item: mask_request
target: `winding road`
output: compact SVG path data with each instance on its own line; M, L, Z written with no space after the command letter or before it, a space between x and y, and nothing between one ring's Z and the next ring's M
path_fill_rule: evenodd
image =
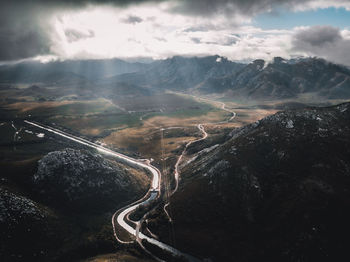
M220 103L221 103L221 109L232 114L229 119L220 122L214 123L206 123L198 124L197 127L202 133L202 137L198 139L190 141L186 144L184 149L178 159L175 165L174 173L175 183L175 187L171 194L172 195L177 191L179 182L179 164L181 163L182 159L186 152L188 147L192 144L206 139L208 135L206 131L205 130L204 125L211 124L220 124L227 123L231 121L236 117L236 113L233 111L226 108L226 104L222 102L218 102ZM218 103L217 101L213 101L208 99L202 98L200 98L193 96L194 98L199 99L210 102L211 103ZM168 202L164 207L164 211L169 218L170 222L171 221L171 217L170 217L168 212L165 207L170 206Z
M233 111L226 108L226 104L222 102L219 102L211 100L204 98L199 98L195 96L192 96L192 97L213 103L220 103L221 105L221 109L228 112L232 114L229 119L228 119L224 121L213 123L206 123L198 124L197 127L202 133L202 137L198 139L190 141L186 144L181 154L178 158L176 163L175 164L174 172L175 186L174 190L170 193L170 196L174 194L178 189L179 183L179 166L187 150L190 145L195 143L206 139L208 135L206 131L205 130L204 125L209 124L222 124L227 123L231 121L235 118L237 114ZM164 212L168 218L169 222L172 223L173 221L167 209L170 205L170 202L167 202L163 207Z
M132 166L137 166L146 170L153 176L151 186L149 190L143 198L127 206L120 209L113 214L112 219L112 223L114 235L117 241L121 243L131 243L134 241L124 241L119 238L116 229L117 224L131 235L135 237L138 243L143 247L141 240L146 240L150 243L176 256L182 257L189 261L199 261L199 260L187 254L183 253L175 248L156 239L148 236L140 232L141 221L143 220L147 213L142 218L140 221L132 221L129 219L129 215L142 205L146 205L161 197L161 172L151 164L151 160L143 159L138 160L114 151L85 139L73 135L55 128L34 122L26 120L24 122L28 124L60 136L86 146L98 150L100 153L114 157ZM174 175L176 183L174 190L171 193L171 195L177 191L179 182L179 165L189 146L192 144L206 139L208 135L202 123L197 125L197 127L203 134L201 138L188 142L185 147L182 153L175 164L175 168ZM217 123L218 124L231 121L236 115L236 113L225 108L225 104L223 102L221 109L233 113L229 120ZM166 208L171 203L167 202L164 207L164 209L171 222L171 218ZM155 257L159 261L163 261L158 258L146 250L149 253ZM174 129L180 127L173 127ZM16 131L18 130L13 126ZM134 227L130 225L132 223Z
M179 182L179 165L182 160L182 159L186 152L188 147L192 144L200 141L206 139L208 135L204 128L202 124L198 124L197 127L202 133L203 135L201 138L194 140L188 142L185 146L185 147L177 161L175 165L174 173L175 183L175 187L171 194L172 195L177 191ZM164 206L164 210L167 214L169 218L170 217L169 215ZM169 204L170 203L165 204L168 206Z
M63 137L70 140L95 149L104 154L115 157L129 164L138 166L147 170L153 175L151 188L143 198L115 212L112 218L112 222L115 238L122 243L129 243L119 239L115 229L115 218L119 226L120 226L137 239L146 240L150 243L162 249L167 251L176 256L180 256L185 258L189 261L199 261L199 260L168 245L153 238L147 236L138 230L137 226L133 227L126 222L126 218L141 205L145 205L160 197L161 192L160 188L161 176L161 172L155 167L150 164L150 161L138 160L116 152L87 140L67 133L52 127L26 120L24 122L28 124ZM161 262L163 260L157 259Z

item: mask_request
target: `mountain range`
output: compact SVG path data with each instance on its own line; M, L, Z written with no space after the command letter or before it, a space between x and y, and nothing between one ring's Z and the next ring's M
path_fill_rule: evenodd
M345 66L334 64L320 58L303 58L286 60L277 56L270 62L262 60L256 60L248 64L237 63L220 56L196 57L184 57L176 56L168 59L155 61L151 63L136 63L126 62L118 59L110 60L97 60L75 61L52 62L44 64L37 62L26 62L13 65L6 65L0 66L0 82L9 84L22 83L33 83L47 85L90 87L102 92L106 88L123 88L131 86L135 89L141 89L143 94L147 88L150 92L169 90L205 94L222 94L227 96L258 100L260 99L267 100L295 98L301 95L308 94L327 99L350 98L350 70Z

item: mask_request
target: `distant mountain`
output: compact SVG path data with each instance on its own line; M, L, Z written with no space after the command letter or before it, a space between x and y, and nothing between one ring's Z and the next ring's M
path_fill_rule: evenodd
M256 60L249 64L243 64L232 62L222 57L216 56L211 56L200 58L194 57L190 58L180 57L176 57L152 63L144 70L132 73L124 74L112 78L124 82L160 89L173 89L181 91L196 91L202 93L224 93L231 96L255 99L271 99L294 98L303 93L314 93L319 96L326 98L339 98L350 97L350 70L343 66L334 64L318 58L305 58L286 60L277 56L271 63L261 60Z
M152 63L144 70L134 73L124 74L113 78L123 82L129 82L135 84L142 85L159 89L167 89L186 90L194 87L204 81L211 78L218 78L234 74L244 67L244 65L230 61L223 57L218 56L198 57L185 57L175 56L175 57L164 60L157 61Z
M234 96L257 99L269 99L292 98L304 93L314 92L323 97L328 98L350 98L350 70L343 66L333 64L322 59L312 58L293 60L286 60L276 57L270 64L262 60L257 60L247 65L238 72L229 76L209 78L200 84L200 89L204 92L229 92Z
M350 204L350 103L326 108L313 108L281 112L239 129L233 130L226 142L191 156L192 160L181 168L181 181L180 188L170 201L170 206L176 230L175 234L177 246L203 258L209 258L213 261L342 261L349 260ZM202 151L201 143L196 143L189 151Z
M59 82L65 82L68 78L70 81L74 80L87 81L96 80L120 74L135 72L144 68L147 64L137 63L131 63L118 59L111 59L109 60L72 60L51 62L47 63L33 62L25 62L17 64L0 66L0 81L3 82L31 83L42 82L46 83Z
M126 62L118 59L108 60L91 60L52 62L45 64L34 62L0 66L0 83L42 83L52 85L78 86L89 88L108 88L128 85L139 88L146 88L153 91L171 90L204 93L220 93L230 96L252 99L273 99L294 98L302 94L310 93L323 98L350 98L350 70L343 66L334 64L318 58L303 58L286 60L277 56L271 63L263 60L256 60L249 64L236 63L219 56L195 57L185 57L175 56L175 57L146 64Z

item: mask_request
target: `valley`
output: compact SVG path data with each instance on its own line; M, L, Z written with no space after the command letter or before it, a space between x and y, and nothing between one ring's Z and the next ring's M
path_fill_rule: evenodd
M35 259L39 261L97 261L106 257L125 257L125 261L255 261L258 256L273 261L283 259L288 251L297 259L303 256L323 258L316 254L313 246L304 251L297 245L310 244L304 238L308 237L324 243L326 234L330 234L334 221L324 213L329 206L318 202L318 196L338 211L348 206L347 200L337 202L339 198L347 199L348 141L347 131L349 127L347 86L324 86L321 92L300 88L291 95L281 95L288 86L281 85L278 78L271 77L269 88L254 86L265 94L254 92L248 95L252 83L240 83L241 88L228 87L215 89L207 86L214 81L227 81L235 74L237 79L248 73L251 79L260 78L262 73L275 75L275 70L290 70L296 61L283 62L279 59L263 68L258 60L244 66L224 59L220 64L216 56L203 58L173 58L151 64L129 64L130 72L124 71L117 75L84 75L61 73L64 77L45 77L33 69L31 76L17 77L15 82L9 76L24 64L10 68L0 68L0 134L0 164L4 171L1 177L1 204L5 207L1 216L20 220L21 216L46 224L43 231L37 223L31 222L30 231L24 233L23 242L40 232L40 237L23 250L12 238L1 253L5 260ZM319 70L345 77L350 74L346 68L317 60L300 60L300 64L310 63ZM295 234L283 241L271 221L283 220L282 229L285 233L290 222L287 213L300 221L295 226ZM19 233L25 229L3 221L4 242L15 228ZM312 225L311 229L323 230L321 235L303 235L304 226ZM17 198L22 202L22 215L10 204ZM304 204L313 208L305 219L301 215ZM327 243L327 253L343 252ZM55 72L62 64L54 63L46 66ZM265 233L273 235L270 242L263 243ZM328 177L323 169L337 174L337 178ZM35 208L40 220L30 213L31 207ZM334 157L327 160L322 154L327 151ZM299 80L302 72L292 71ZM333 96L336 88L343 95ZM317 214L322 214L326 220L316 218ZM313 153L317 162L308 158ZM278 246L274 253L270 246ZM297 172L291 172L295 164Z

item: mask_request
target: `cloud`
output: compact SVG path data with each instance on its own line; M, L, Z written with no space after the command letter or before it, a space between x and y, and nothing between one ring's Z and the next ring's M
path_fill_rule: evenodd
M130 15L126 18L121 20L123 21L122 22L129 24L135 24L140 23L144 20L142 18L134 15Z
M64 31L66 37L68 42L70 43L73 42L78 41L82 39L91 38L95 36L94 32L91 30L86 31L88 32L79 31L75 29L68 29Z
M12 61L44 55L50 55L55 54L52 49L55 49L55 42L58 39L52 37L56 30L51 22L53 16L66 12L73 12L97 4L113 5L118 6L125 7L131 4L136 4L144 1L141 0L134 0L130 1L124 0L91 0L87 1L81 0L52 0L48 1L42 0L33 0L29 1L25 0L1 0L0 17L0 61ZM68 42L73 42L87 37L91 37L94 33L82 33L73 29L65 31Z
M335 28L331 26L313 26L315 27L308 28L297 32L294 37L294 44L296 48L307 48L311 47L312 48L316 46L317 47L321 47L326 46L335 42L339 41L342 37L340 33L339 29Z
M51 41L46 32L50 30L47 24L41 22L47 18L45 14L32 9L29 5L23 3L22 7L18 8L13 5L2 5L0 12L0 61L13 60L31 57L37 55L50 53L50 45Z
M279 8L286 8L294 10L301 10L332 7L350 7L350 0L285 0L208 0L174 0L173 3L172 12L178 12L201 16L216 15L218 14L225 15L229 17L233 17L237 15L246 16L250 17L260 13L274 12Z
M297 29L292 39L292 51L297 52L303 55L312 56L316 56L321 57L333 62L350 66L350 57L346 54L350 54L350 36L349 31L345 30L341 31L337 28L329 26L312 26L314 27L301 28Z
M273 12L276 8L283 7L295 10L313 9L320 7L324 8L330 6L350 8L350 0L214 0L52 0L48 1L42 0L6 0L1 3L0 16L0 61L14 60L47 55L56 55L62 59L69 58L78 58L78 53L93 57L106 58L120 55L121 50L128 55L134 51L136 56L141 56L145 53L157 57L162 57L173 54L206 53L230 53L230 57L242 57L234 52L246 51L249 46L239 46L248 38L256 40L255 47L248 50L253 54L257 54L256 50L261 51L263 58L270 48L263 45L259 47L259 43L265 43L273 38L279 39L281 32L263 32L255 28L250 27L248 31L240 30L249 24L253 16L260 13ZM67 17L71 17L82 12L88 13L102 6L114 13L115 19L111 18L96 30L100 21L95 20L87 25L82 25L72 19L62 26L62 21ZM327 43L340 43L344 36L340 36L330 29L328 33L322 35L314 33L308 40L306 36L295 36L295 45L304 41L308 45L315 46ZM289 43L280 43L282 47L273 47L271 54L284 52ZM244 37L238 38L231 36L236 33ZM295 49L302 50L298 45ZM99 50L102 44L106 45Z

